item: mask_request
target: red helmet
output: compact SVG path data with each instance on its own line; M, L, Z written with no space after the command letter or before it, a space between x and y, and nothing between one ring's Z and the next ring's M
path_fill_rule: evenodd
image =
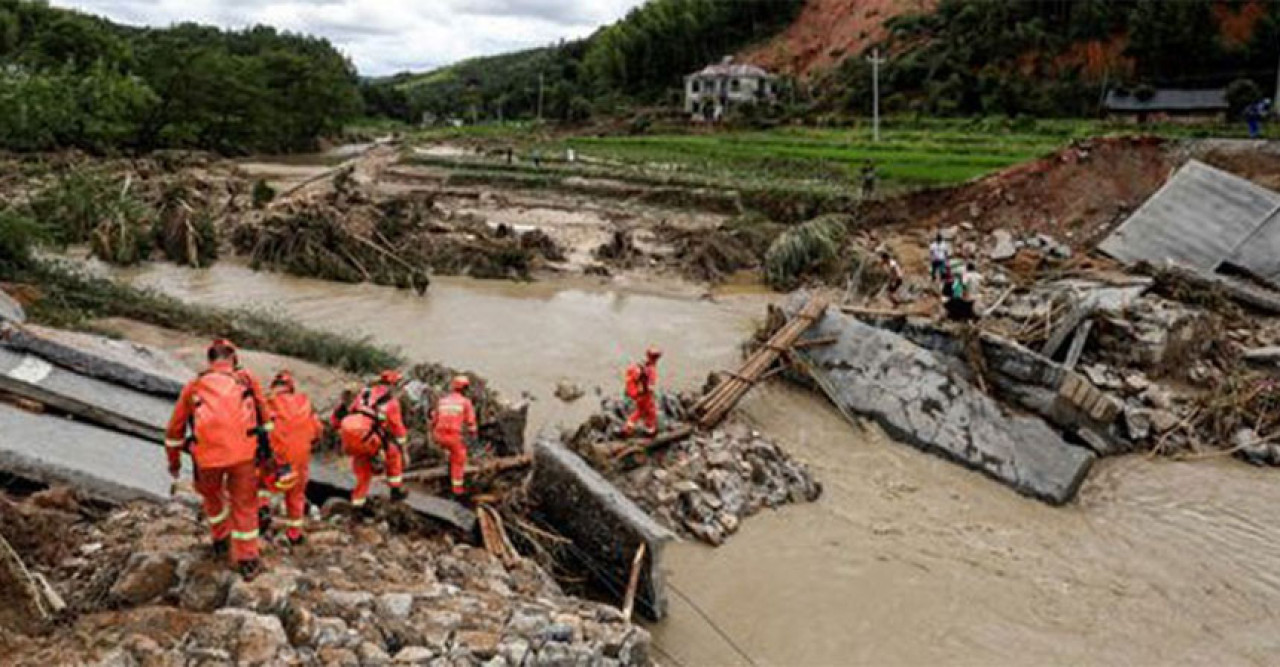
M286 370L282 370L276 374L271 383L272 388L280 387L290 392L296 391L296 382L294 377L290 371Z
M647 358L651 360L656 360L662 357L663 353L661 349L656 346L651 346L647 349L646 354Z
M381 373L378 380L383 383L392 385L400 383L403 379L403 375L398 371L393 369L391 370L386 370Z
M451 385L452 391L460 392L465 390L470 387L471 383L469 378L464 375L459 375L452 379Z
M219 338L212 341L208 347L208 351L212 351L216 349L224 349L228 350L232 353L237 353L238 351L235 345L231 340L224 338Z

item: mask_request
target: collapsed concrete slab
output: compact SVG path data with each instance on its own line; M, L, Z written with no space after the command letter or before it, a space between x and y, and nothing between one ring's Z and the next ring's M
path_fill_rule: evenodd
M71 485L91 496L118 502L139 500L162 501L169 497L172 481L157 449L145 440L59 417L31 413L0 402L0 470L43 483Z
M17 326L5 325L0 331L0 339L4 346L16 351L31 353L55 364L85 375L160 396L176 398L186 381L195 376L193 372L167 354L152 347L91 335L63 331L30 325Z
M650 620L659 621L667 615L667 599L661 565L664 546L676 539L675 535L660 525L577 455L564 446L557 431L546 431L537 438L534 445L534 471L528 487L537 512L566 537L572 540L577 554L600 587L621 597L627 586L634 557L642 543L646 549L636 596L637 609Z
M0 347L0 391L46 405L62 413L137 437L149 440L163 440L163 431L172 412L173 401L69 371L35 356Z
M1096 458L1094 452L1070 444L1037 417L1008 414L998 403L972 385L931 352L894 333L871 326L847 314L830 311L807 335L813 339L834 339L836 343L804 349L794 355L818 386L847 415L871 418L899 440L970 467L1003 482L1019 492L1055 505L1072 501Z

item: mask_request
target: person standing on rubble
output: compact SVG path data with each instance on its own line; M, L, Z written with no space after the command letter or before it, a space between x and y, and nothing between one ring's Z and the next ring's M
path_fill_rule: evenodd
M307 502L306 490L309 479L309 469L313 447L323 433L323 426L306 394L298 390L295 379L289 371L283 369L273 379L267 401L268 411L275 426L271 435L271 443L277 462L276 473L271 479L271 491L284 496L286 519L281 522L286 530L286 538L296 547L304 542L305 511Z
M258 477L256 463L271 453L262 451L260 437L270 432L270 421L262 421L267 414L260 387L249 371L238 368L237 350L229 340L218 339L207 350L208 368L183 388L166 430L166 446L170 474L175 479L179 476L182 449L189 448L195 465L195 488L203 500L203 509L210 525L215 555L228 555L245 580L251 580L261 571L257 498Z
M656 390L658 382L658 362L662 355L661 350L651 345L646 352L645 361L634 363L627 368L625 378L626 383L625 392L634 407L623 429L622 436L628 438L635 434L637 424L643 424L647 436L652 437L658 434L658 414L656 398Z
M959 292L958 296L960 319L967 320L978 319L979 315L978 305L980 300L982 286L984 278L977 270L976 265L972 262L968 262L965 266L964 274L959 283Z
M430 417L433 441L446 452L448 458L451 493L456 499L466 495L465 474L468 455L468 444L478 438L478 428L475 410L472 402L466 395L471 385L468 377L460 375L452 379L450 393L440 398Z
M880 255L880 259L882 267L886 272L888 276L888 283L887 288L890 298L894 298L897 292L902 286L904 282L904 274L900 263L887 251L882 251Z
M381 373L377 382L361 391L349 407L346 416L341 420L339 431L345 453L350 457L356 484L351 497L352 505L367 517L370 513L366 507L368 495L374 474L384 472L393 502L403 501L408 495L403 486L403 475L408 432L403 420L401 404L395 392L404 377L396 370L388 370Z
M936 236L935 240L929 245L930 263L931 267L930 270L931 280L937 281L943 279L948 270L951 252L949 244L945 240L943 235L940 231Z

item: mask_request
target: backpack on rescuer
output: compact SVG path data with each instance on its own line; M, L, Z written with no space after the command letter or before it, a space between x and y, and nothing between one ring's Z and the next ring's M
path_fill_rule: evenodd
M394 391L388 391L371 404L372 389L366 387L355 402L348 414L342 421L342 430L350 432L362 428L362 418L367 418L371 423L368 430L357 445L344 437L344 449L347 454L353 456L371 456L378 453L390 441L383 422L385 417L383 411L386 405L392 400Z
M235 376L226 372L209 371L200 375L194 386L194 407L190 421L190 429L194 437L198 456L200 450L217 444L225 447L227 443L242 443L252 436L254 427L257 423L252 389Z

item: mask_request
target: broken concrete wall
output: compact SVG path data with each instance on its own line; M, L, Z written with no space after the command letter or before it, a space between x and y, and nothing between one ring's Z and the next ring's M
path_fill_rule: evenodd
M661 620L667 614L667 603L661 566L661 557L666 544L676 539L674 534L660 525L562 443L559 432L546 431L537 438L534 445L534 471L528 486L537 512L566 537L572 540L599 586L619 596L626 590L631 564L640 545L645 544L647 554L643 562L636 602L638 611L652 620Z
M195 374L165 353L150 347L91 335L67 332L29 325L20 326L4 325L0 332L0 339L5 347L18 351L31 353L53 363L85 375L164 397L177 398L184 384Z
M995 400L978 390L935 354L897 334L868 325L851 316L831 311L806 334L809 339L834 338L835 344L805 349L795 354L822 389L845 414L873 419L899 440L960 463L1002 481L1019 492L1053 504L1063 504L1073 499L1096 457L1090 450L1070 444L1038 418L1008 414ZM1036 375L1039 366L1014 355L1006 363L1008 374Z

